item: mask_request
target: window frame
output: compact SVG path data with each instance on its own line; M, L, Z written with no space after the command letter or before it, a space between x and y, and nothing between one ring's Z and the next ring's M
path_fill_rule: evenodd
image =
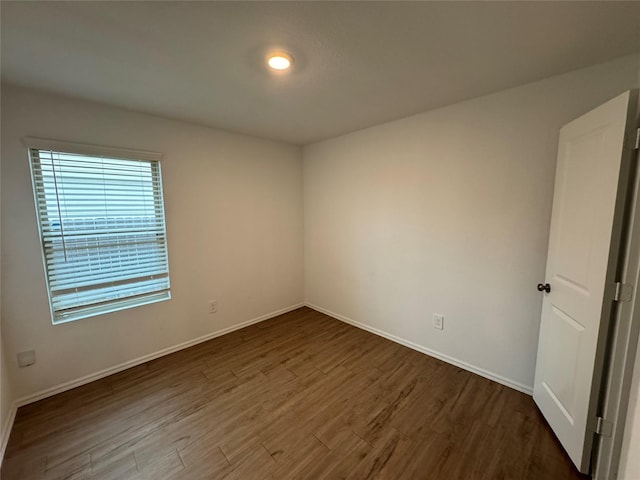
M171 299L170 265L166 220L166 212L164 205L163 181L161 164L162 154L156 152L78 143L31 137L24 137L22 142L27 151L38 231L41 255L51 321L53 325L58 325L149 304L165 301ZM109 302L98 302L81 307L78 311L71 312L63 318L56 318L50 283L50 272L47 266L46 250L44 245L43 226L40 209L38 203L38 193L34 173L34 164L31 150L38 150L92 157L100 157L154 163L151 168L157 168L159 182L154 187L154 200L160 198L162 218L167 271L167 289L163 291L150 292L139 296L127 297Z

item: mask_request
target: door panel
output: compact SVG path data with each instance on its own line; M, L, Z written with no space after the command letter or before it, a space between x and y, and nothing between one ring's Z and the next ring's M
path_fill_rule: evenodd
M622 198L626 189L625 169L622 161L625 133L627 129L631 92L627 92L564 126L560 133L546 278L552 289L544 295L533 398L578 469L583 472L588 471L595 424L603 355L612 297L621 223Z

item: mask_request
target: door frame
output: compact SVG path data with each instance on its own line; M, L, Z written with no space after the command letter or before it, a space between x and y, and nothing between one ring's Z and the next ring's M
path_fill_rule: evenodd
M625 142L623 153L629 166L629 187L626 199L621 250L616 273L616 280L633 286L633 293L629 301L616 302L609 327L606 356L597 411L597 415L603 418L602 433L596 436L592 452L592 477L597 480L607 480L616 478L620 467L621 451L637 352L640 341L640 296L637 291L640 281L640 152L635 148L636 136L632 135ZM636 90L634 90L636 111L631 113L631 125L636 125L632 131L636 133L640 123L640 103Z

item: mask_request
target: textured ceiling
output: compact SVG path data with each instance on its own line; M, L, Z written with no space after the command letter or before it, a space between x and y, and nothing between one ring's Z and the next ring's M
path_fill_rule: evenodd
M1 2L2 80L11 83L93 100L242 133L302 144L339 135L383 122L640 51L640 2L164 2ZM264 67L264 56L271 48L283 48L295 56L295 70L287 75L271 75Z

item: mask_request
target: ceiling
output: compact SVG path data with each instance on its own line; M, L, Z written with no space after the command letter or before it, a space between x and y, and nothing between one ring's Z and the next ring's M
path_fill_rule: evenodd
M268 2L1 2L1 73L5 82L92 100L241 133L299 144L305 144L640 51L640 2ZM296 67L289 74L275 75L265 70L265 54L276 47L293 53Z

